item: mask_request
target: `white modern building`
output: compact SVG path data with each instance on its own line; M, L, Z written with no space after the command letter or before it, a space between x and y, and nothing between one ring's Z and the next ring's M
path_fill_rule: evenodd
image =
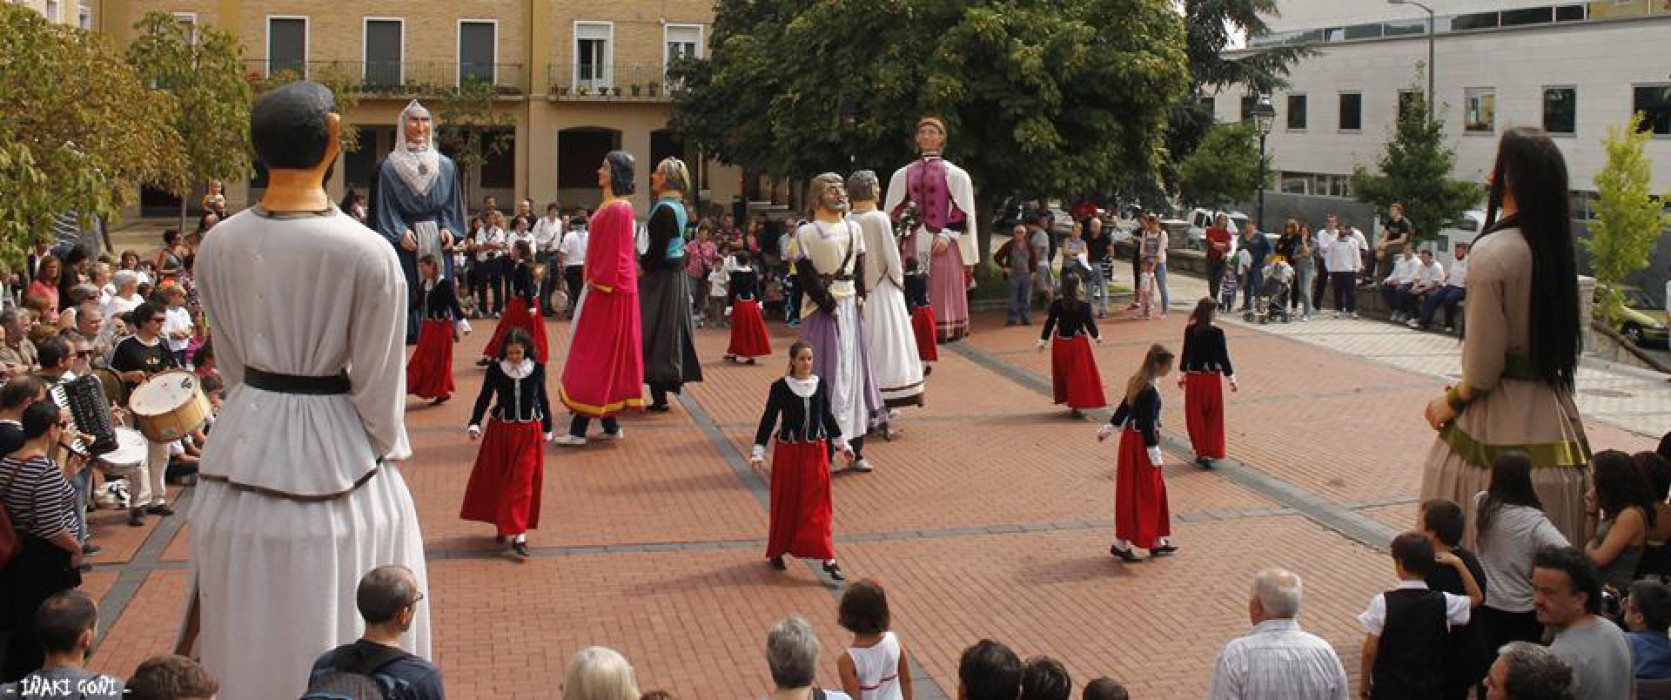
M1278 174L1276 188L1284 193L1346 197L1353 166L1373 167L1394 127L1402 91L1424 89L1430 40L1434 54L1435 92L1450 142L1458 156L1454 177L1483 181L1490 169L1498 138L1507 127L1537 125L1553 134L1566 156L1575 197L1575 217L1586 218L1595 173L1605 165L1604 137L1609 126L1623 124L1633 110L1643 112L1655 137L1648 147L1656 192L1671 192L1671 3L1666 0L1612 0L1553 4L1545 0L1423 0L1436 12L1435 31L1429 36L1427 13L1413 4L1392 4L1384 0L1281 0L1281 16L1271 21L1273 33L1250 42L1250 50L1275 44L1305 43L1318 51L1294 67L1290 88L1270 96L1278 114L1267 144ZM1241 121L1255 98L1232 92L1214 96L1214 111L1220 121Z

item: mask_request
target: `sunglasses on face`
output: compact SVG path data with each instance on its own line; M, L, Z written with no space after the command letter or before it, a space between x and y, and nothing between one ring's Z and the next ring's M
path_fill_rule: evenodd
M165 321L165 317L153 317L146 322L153 323L161 323Z

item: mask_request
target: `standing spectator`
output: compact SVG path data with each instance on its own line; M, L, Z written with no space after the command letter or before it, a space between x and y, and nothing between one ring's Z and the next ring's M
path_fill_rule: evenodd
M1234 243L1234 236L1229 230L1229 220L1227 215L1221 212L1214 216L1213 226L1205 231L1207 278L1207 286L1210 294L1218 289L1226 269L1226 263Z
M191 313L186 306L186 291L179 285L171 285L164 292L164 297L167 301L167 306L164 312L165 320L161 331L165 338L168 350L173 356L175 366L185 367L187 363L186 350L190 343L195 331Z
M1519 641L1504 645L1484 684L1487 691L1487 700L1572 700L1573 670L1567 663L1548 648L1532 642Z
M1157 217L1152 216L1140 242L1143 250L1143 258L1146 265L1152 265L1154 283L1159 295L1159 317L1165 319L1169 306L1169 288L1167 282L1167 253L1169 246L1169 235Z
M1047 309L1055 296L1056 286L1053 269L1055 242L1050 229L1052 216L1048 210L1037 211L1028 227L1028 242L1035 260L1034 272L1032 278L1034 289L1042 298L1043 304Z
M1597 568L1602 584L1617 593L1626 590L1634 579L1646 544L1647 531L1655 525L1656 509L1647 484L1630 455L1616 450L1604 450L1591 457L1592 487L1585 495L1586 529L1585 554Z
M1307 251L1307 245L1301 227L1297 220L1291 218L1285 221L1282 231L1273 247L1273 253L1289 263L1291 267L1297 267L1297 264ZM1290 310L1300 305L1300 298L1304 296L1300 291L1305 286L1296 279L1293 286L1294 292L1289 295L1287 306Z
M1315 239L1308 224L1301 224L1300 229L1301 245L1294 258L1290 261L1296 273L1296 284L1290 298L1290 309L1297 305L1301 308L1302 314L1300 318L1301 322L1307 322L1316 311L1317 305L1310 292L1314 280L1319 274L1318 256L1314 246Z
M350 188L343 199L340 209L362 225L367 225L370 215L365 196Z
M156 279L156 284L161 284L163 280L174 279L184 268L184 259L190 252L181 239L180 231L176 229L166 229L163 233L164 244L155 257L154 266L159 275Z
M218 681L199 663L187 657L175 655L161 655L148 658L139 665L126 683L127 700L213 700L220 689Z
M538 222L538 217L533 211L534 204L533 200L529 198L524 198L518 202L517 211L512 221L513 226L519 221L524 225L526 231L532 232Z
M62 262L63 267L57 283L58 293L56 297L57 305L56 310L61 312L74 307L71 290L80 285L90 281L87 274L90 261L89 250L83 245L77 244L68 250Z
M913 700L912 680L909 671L909 657L904 646L890 629L891 619L885 591L879 583L866 579L848 586L840 602L839 624L854 634L853 642L838 660L838 667L844 692L859 700Z
M482 295L478 300L478 307L495 318L499 318L507 301L506 278L503 261L509 248L504 215L498 211L489 209L483 219L483 228L478 231L476 246L478 251L477 262L482 271L481 281L484 286ZM490 293L492 297L491 306L487 298Z
M1149 549L1151 556L1171 555L1179 549L1170 539L1170 520L1168 498L1162 471L1163 459L1159 444L1159 424L1162 405L1156 382L1172 370L1174 354L1156 343L1150 347L1138 371L1127 380L1122 400L1109 423L1098 430L1097 438L1100 443L1120 430L1116 480L1116 539L1110 549L1110 554L1129 564L1142 560L1132 551L1133 547Z
M1008 284L1008 309L1005 326L1030 325L1030 309L1032 290L1032 279L1037 259L1028 241L1027 227L1018 224L1013 228L1012 239L1001 245L994 258L1003 266L1003 272Z
M1469 622L1452 628L1445 658L1443 697L1447 700L1465 700L1486 675L1492 656L1485 644L1483 632L1484 624L1477 616L1484 600L1471 604ZM1436 552L1448 553L1463 564L1482 594L1488 590L1488 577L1474 553L1460 546L1465 530L1463 511L1459 505L1450 501L1434 500L1422 503L1418 526ZM1460 596L1468 596L1467 587L1455 567L1438 566L1424 578L1429 589Z
M1534 611L1534 592L1531 579L1536 553L1546 547L1567 547L1569 543L1543 511L1531 477L1532 461L1523 454L1510 452L1499 456L1493 462L1488 490L1480 493L1474 498L1476 549L1486 575L1485 604L1479 611L1488 651L1514 641L1537 642L1543 631Z
M1062 262L1061 267L1063 278L1070 275L1080 278L1082 290L1090 285L1089 277L1092 268L1089 260L1088 245L1084 237L1084 226L1079 222L1074 222L1067 238L1063 239L1060 246ZM1090 294L1086 293L1086 302L1091 302Z
M1130 696L1126 689L1119 682L1107 677L1102 677L1093 680L1086 685L1083 692L1082 700L1130 700Z
M563 280L567 288L569 299L567 315L572 321L579 304L584 280L585 256L588 243L587 219L577 217L569 219L569 230L563 235L559 250L559 257Z
M766 655L769 670L775 687L770 696L770 700L808 700L819 696L829 700L854 700L848 694L838 691L818 689L815 685L817 662L821 647L816 635L807 621L798 615L779 621L767 632ZM570 698L566 696L564 700L618 700L612 697L582 698Z
M91 655L97 633L98 613L95 602L85 593L71 590L57 593L44 601L32 616L34 635L44 653L42 666L19 679L17 683L0 688L0 697L28 700L47 700L51 698L76 698L80 700L118 700L125 697L122 680L88 671L83 667Z
M1415 326L1425 330L1432 322L1436 311L1443 307L1445 315L1445 332L1454 332L1456 310L1466 299L1466 284L1468 268L1468 243L1458 242L1455 246L1455 259L1451 267L1444 275L1445 284L1428 295L1422 303L1420 313L1414 322Z
M63 277L63 267L60 259L52 255L48 255L42 258L36 270L34 277L25 294L25 298L38 297L46 301L47 309L42 318L43 322L50 324L56 323L61 293L59 285L60 278Z
M1325 229L1321 244L1329 278L1329 285L1333 289L1335 318L1348 314L1353 318L1357 318L1356 301L1357 276L1363 269L1362 252L1368 245L1356 230L1349 228L1337 228L1335 215L1330 214L1330 229ZM1328 234L1333 231L1332 239Z
M1469 622L1471 605L1484 599L1474 579L1459 559L1448 552L1436 553L1425 534L1407 531L1392 540L1391 551L1400 584L1395 589L1376 595L1358 619L1366 631L1361 660L1361 697L1376 700L1408 699L1417 700L1441 697L1445 652L1449 630ZM1455 567L1470 595L1464 597L1429 589L1424 581L1437 564Z
M1261 284L1261 275L1264 268L1266 259L1272 252L1272 245L1251 221L1246 228L1240 241L1240 249L1249 253L1249 267L1245 277L1242 281L1243 295L1242 311L1249 311L1252 307L1252 300Z
M1250 633L1227 643L1217 660L1207 700L1347 700L1349 687L1346 672L1336 653L1327 641L1300 629L1297 619L1303 597L1303 583L1298 575L1280 568L1266 568L1256 574L1248 604L1248 613L1253 627Z
M1094 305L1098 319L1105 318L1109 310L1108 278L1107 274L1112 250L1111 246L1112 238L1105 233L1102 219L1094 217L1088 220L1086 245L1090 270L1088 275L1089 285L1088 292ZM1222 256L1219 265L1222 273Z
M1419 270L1419 263L1412 246L1407 245L1400 250L1392 266L1392 271L1380 282L1383 299L1391 313L1391 321L1397 323L1403 320L1408 298Z
M37 637L36 612L52 595L78 587L81 583L82 545L76 530L75 509L81 508L73 487L58 464L50 456L64 440L65 418L60 407L43 399L26 407L20 419L25 444L0 460L0 501L17 533L21 548L12 560L0 573L0 632L11 632L0 673L0 681L14 681L43 665L42 645L48 645L52 651L63 651L59 640Z
M1037 656L1028 660L1023 668L1022 691L1019 700L1070 700L1072 685L1070 676L1065 668L1058 660L1045 656Z
M536 262L545 269L539 292L539 299L545 319L556 316L551 296L564 271L560 253L560 246L564 228L559 206L556 202L551 202L546 209L546 215L535 220L532 226L533 247L536 254Z
M1671 589L1663 584L1650 581L1639 581L1632 584L1622 604L1622 618L1628 630L1627 639L1630 644L1635 678L1648 680L1671 679L1671 639L1667 633L1671 626Z
M401 565L386 565L373 569L361 578L355 592L356 606L365 625L365 632L359 640L332 649L317 659L310 672L310 690L332 675L348 673L374 677L389 696L407 700L445 700L441 670L424 659L401 649L400 639L411 627L417 615L418 605L425 597L414 572Z
M1622 631L1612 622L1600 615L1602 603L1602 584L1594 567L1581 551L1572 547L1549 547L1538 552L1533 571L1534 601L1538 621L1555 631L1549 648L1572 667L1574 674L1574 696L1576 700L1618 700L1632 697L1633 673L1630 645Z
M218 180L212 180L207 185L206 194L201 198L200 205L205 212L212 213L224 219L226 213L227 201L223 191L223 183ZM351 189L349 199L360 198L359 194L354 194Z
M696 315L698 327L702 326L706 320L702 313L707 296L707 276L719 261L718 246L712 239L711 224L704 220L698 226L695 240L685 247L685 272L690 284L687 301ZM682 235L682 231L677 231L672 235Z
M957 694L958 700L1015 700L1020 694L1024 669L1020 658L1004 644L988 639L983 639L962 651L959 663L958 674L959 684Z
M1201 299L1190 316L1181 352L1179 388L1184 390L1186 425L1197 464L1210 468L1214 461L1226 457L1224 431L1224 404L1221 377L1227 379L1232 392L1237 391L1238 385L1228 353L1224 331L1212 323L1218 306L1210 296Z
M1375 256L1378 263L1374 276L1379 277L1387 275L1392 263L1391 259L1396 252L1413 244L1416 231L1411 222L1404 218L1403 204L1395 202L1390 205L1388 219L1382 223L1382 238L1375 248Z
M563 700L639 700L640 694L632 667L620 653L608 648L594 646L585 648L576 653L568 666L561 689Z

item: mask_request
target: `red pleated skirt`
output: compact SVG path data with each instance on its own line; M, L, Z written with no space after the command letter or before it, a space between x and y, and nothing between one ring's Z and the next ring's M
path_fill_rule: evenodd
M1116 537L1127 541L1138 548L1152 549L1158 537L1170 536L1170 517L1166 487L1161 469L1150 465L1141 433L1134 428L1120 431L1116 481Z
M543 364L547 362L547 341L544 324L540 314L537 302L531 307L522 297L516 297L509 303L503 313L492 338L483 351L484 356L492 358L498 357L504 338L511 328L522 327L532 338L535 346L534 360Z
M1070 339L1054 338L1052 342L1052 380L1054 403L1065 404L1074 409L1100 408L1107 406L1106 396L1091 348L1089 336L1080 335Z
M933 306L919 306L911 313L911 322L919 353L919 360L925 362L934 362L938 360L937 346L936 325Z
M833 512L828 443L822 439L814 442L776 443L773 452L771 474L770 528L766 554L768 558L789 554L797 558L823 560L834 559L832 528Z
M759 302L739 300L732 306L730 339L727 354L742 357L764 357L772 354L769 338Z
M1185 388L1184 403L1187 431L1197 457L1220 459L1226 457L1223 389L1220 376L1217 372L1191 372L1184 375Z
M453 347L453 322L444 320L424 320L421 325L417 344L407 366L406 377L408 393L427 399L448 398L456 390L452 371Z
M538 527L541 508L544 455L543 429L540 422L504 422L489 418L466 489L460 515L460 519L494 524L499 535L512 536Z

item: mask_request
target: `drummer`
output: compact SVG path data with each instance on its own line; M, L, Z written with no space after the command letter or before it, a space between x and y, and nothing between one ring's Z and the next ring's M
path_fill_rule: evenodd
M176 367L175 359L161 335L166 310L161 306L148 302L139 304L130 314L129 325L134 334L117 343L109 366L117 373L124 386L124 395L131 396L134 389L155 374ZM175 511L167 504L166 473L169 457L169 443L149 442L147 457L137 468L137 483L132 485L134 490L129 526L142 526L146 513L162 516L172 515Z

